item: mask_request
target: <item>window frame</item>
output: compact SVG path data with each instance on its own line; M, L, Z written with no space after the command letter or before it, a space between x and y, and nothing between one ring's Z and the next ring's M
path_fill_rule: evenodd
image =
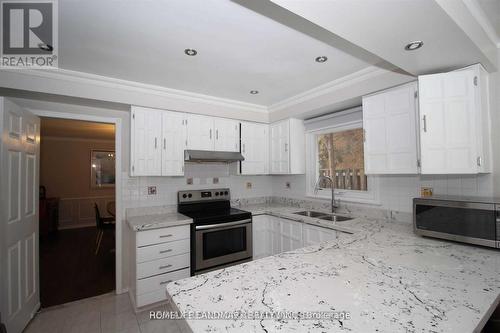
M317 199L326 199L331 200L331 189L319 189L315 195L314 188L319 175L318 161L318 135L329 133L334 133L349 130L363 128L363 123L361 119L356 121L346 122L336 125L330 126L308 131L306 133L306 196ZM380 196L379 181L378 177L367 175L367 191L339 189L334 190L336 199L340 199L340 201L380 205Z

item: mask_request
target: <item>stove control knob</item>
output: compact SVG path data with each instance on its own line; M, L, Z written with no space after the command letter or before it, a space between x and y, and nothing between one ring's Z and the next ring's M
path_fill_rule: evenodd
M185 198L188 196L185 194L183 194L182 197Z
M228 195L228 191L225 191L224 194L227 195Z
M219 196L219 192L215 192L215 196Z
M190 192L188 195L188 198L191 198L192 196L192 194Z

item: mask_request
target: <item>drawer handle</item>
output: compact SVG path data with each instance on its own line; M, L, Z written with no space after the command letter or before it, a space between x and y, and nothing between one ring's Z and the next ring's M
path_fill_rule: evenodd
M162 254L167 253L172 251L172 249L166 249L168 250L163 250L158 253Z
M166 280L168 281L164 281L160 282L160 285L162 285L166 284L170 282L172 282L172 280Z
M160 271L162 269L168 268L172 266L171 264L167 265L161 266L159 267Z
M173 236L172 234L169 234L165 235L160 235L159 238L165 238Z

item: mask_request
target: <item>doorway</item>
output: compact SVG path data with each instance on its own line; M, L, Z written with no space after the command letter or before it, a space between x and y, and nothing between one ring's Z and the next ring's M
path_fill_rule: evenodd
M116 169L115 124L71 119L42 117L40 128L40 207L39 227L40 247L40 299L42 308L61 304L110 292L115 290L116 272L115 230L116 210Z

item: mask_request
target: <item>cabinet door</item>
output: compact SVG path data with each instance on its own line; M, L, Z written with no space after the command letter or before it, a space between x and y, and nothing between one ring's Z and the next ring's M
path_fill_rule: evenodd
M419 76L419 88L421 155L421 173L426 174L457 174L478 173L477 162L476 123L474 71L470 70L456 72Z
M187 135L185 120L185 114L174 112L162 112L162 176L182 176L184 173L184 151L186 147Z
M131 176L161 176L161 126L162 122L160 110L136 107L132 107L131 132Z
M242 154L245 158L241 165L241 174L251 174L255 175L268 174L269 170L269 126L266 124L248 123L241 123L241 150Z
M289 220L281 219L281 238L282 252L290 251L302 247L302 223Z
M215 135L213 127L214 121L212 117L196 115L189 114L186 119L187 123L187 131L188 149L195 150L214 150L214 141Z
M289 172L289 130L288 121L284 121L270 125L270 138L271 136L270 144L271 154L270 158L271 174L284 174Z
M307 246L317 244L328 241L336 239L336 231L331 229L305 224L303 226L303 236L304 246Z
M417 131L416 126L416 95L417 83L411 83L373 95L363 97L363 126L365 134L364 151L366 174L414 174L418 173Z
M271 251L270 251L272 255L278 254L282 252L282 245L281 226L281 222L279 218L271 217L269 217L270 221L270 228L271 247Z
M231 151L238 152L240 148L239 147L239 122L234 120L219 118L214 118L215 142L215 150L220 151Z
M252 227L253 249L253 259L257 259L265 257L271 255L271 234L269 228L269 217L270 216L266 215L253 216Z

